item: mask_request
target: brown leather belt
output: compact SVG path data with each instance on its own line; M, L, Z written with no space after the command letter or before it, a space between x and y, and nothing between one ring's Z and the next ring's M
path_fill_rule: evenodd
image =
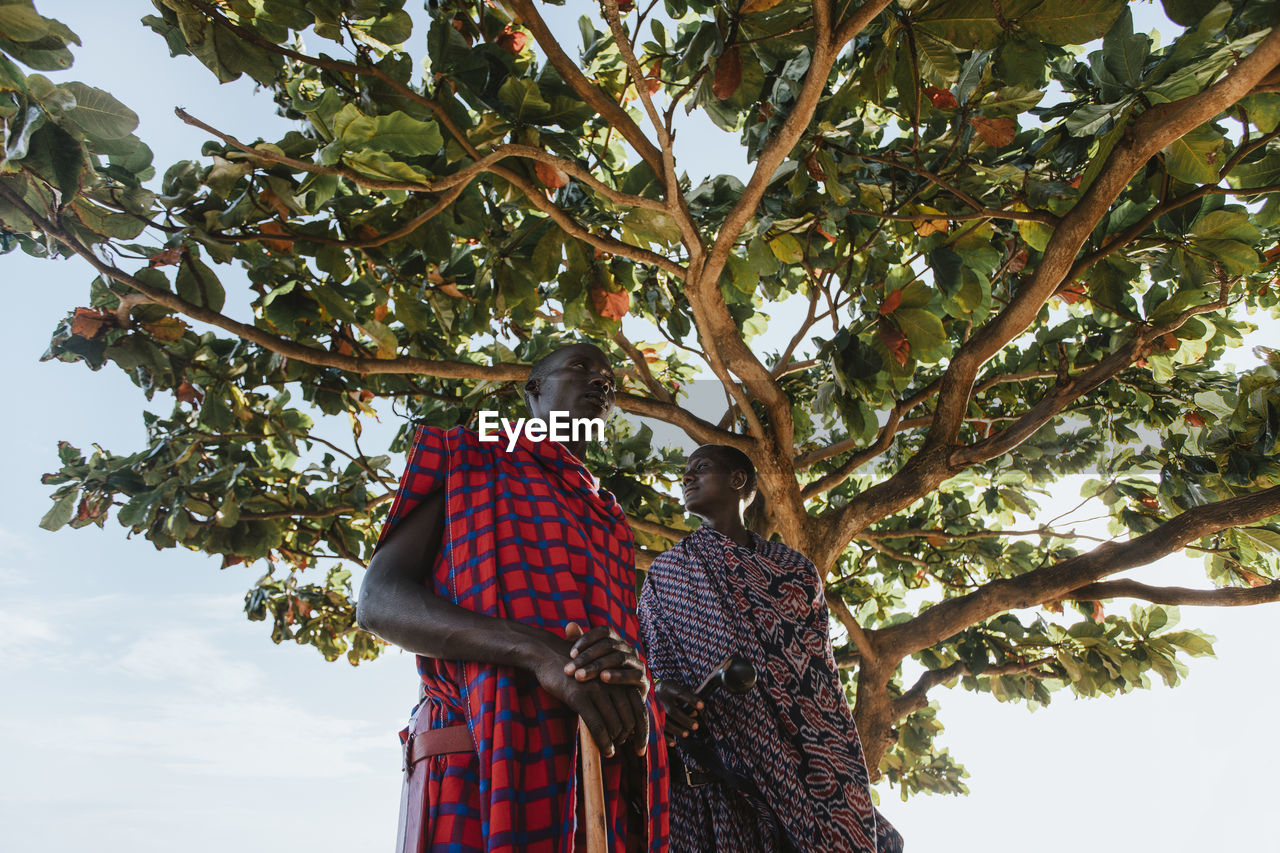
M475 748L466 724L457 724L447 727L409 733L405 748L406 769L431 756L451 753L474 752Z

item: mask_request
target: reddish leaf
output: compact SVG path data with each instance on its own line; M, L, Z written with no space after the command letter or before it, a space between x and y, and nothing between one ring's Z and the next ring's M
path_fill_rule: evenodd
M1269 263L1276 261L1277 258L1280 258L1280 243L1278 245L1267 250L1263 253L1266 262Z
M1140 503L1145 507L1149 509L1158 509L1159 505L1158 500L1152 496L1146 496L1140 499Z
M1249 586L1255 588L1267 585L1271 582L1269 580L1249 570L1237 567L1236 572L1242 576Z
M1073 188L1077 188L1080 186L1082 179L1082 174L1074 176L1069 182L1068 180L1068 185Z
M496 44L502 49L514 55L521 53L524 49L528 39L528 34L521 30L516 30L508 23L496 39Z
M1172 351L1177 349L1180 345L1176 336L1170 332L1161 336L1160 340L1165 351Z
M646 84L650 94L654 94L661 88L661 81L660 77L662 64L662 59L658 59L653 62L649 72L646 75Z
M1029 251L1024 247L1017 252L1010 260L1008 270L1013 273L1021 272L1025 268L1029 258Z
M568 182L568 177L565 172L553 165L539 161L535 161L534 166L535 172L539 180L546 186L554 189L564 187Z
M200 404L204 398L204 394L192 385L189 381L184 379L180 385L174 391L175 396L178 401L192 405L193 407Z
M1017 128L1016 122L1010 118L989 118L981 116L974 116L968 120L982 140L988 145L995 147L1002 147L1011 144L1016 136Z
M102 506L97 500L91 501L86 494L79 503L75 517L75 521L82 521L96 519L102 515Z
M389 306L385 303L377 305L374 309L373 316L376 322L381 322L385 319L389 312Z
M1105 613L1102 602L1098 601L1093 601L1090 616L1092 621L1100 623L1105 619Z
M71 323L71 335L88 339L94 338L107 328L116 326L115 316L103 309L95 308L77 307L74 312Z
M739 87L742 79L742 65L738 45L731 45L726 48L717 61L714 73L712 89L714 95L719 99L724 100L732 97Z
M1184 417L1185 422L1192 427L1203 427L1206 423L1206 419L1198 412L1194 412L1187 413Z
M1068 304L1074 304L1083 301L1086 297L1084 284L1077 284L1060 289L1055 295Z
M459 13L453 19L452 23L454 28L462 35L468 46L472 45L474 41L469 20Z
M272 189L266 189L260 194L259 199L274 209L278 216L287 220L291 213L289 209Z
M634 0L618 0L617 6L620 14L626 14L634 10Z
M1042 607L1047 611L1056 614L1061 614L1063 611L1063 606L1061 601L1042 602Z
M957 108L958 104L957 100L953 93L948 90L933 86L929 86L924 89L924 93L935 108L949 110Z
M610 320L619 321L628 313L630 306L630 294L626 291L611 292L601 288L593 287L590 292L592 306L598 314Z
M820 164L815 154L810 154L805 158L804 163L807 171L811 178L816 181L823 181L825 178L825 173Z
M814 231L823 237L828 242L834 243L837 239L832 235L824 230L820 225L814 224ZM821 274L822 271L815 269L815 274Z
M882 321L878 326L878 334L882 343L899 364L901 366L905 366L910 356L910 343L899 329L891 323Z
M886 316L894 312L899 306L902 300L902 290L898 289L893 291L885 297L879 308L879 312L881 316Z
M177 245L162 251L152 256L149 260L148 264L149 268L154 268L162 266L178 264L185 252L185 245Z
M275 240L265 238L260 241L270 251L278 253L287 253L292 249L293 239ZM262 224L259 229L260 233L275 236L284 236L289 233L282 223L274 221L270 221Z
M474 302L475 298L461 292L454 282L444 282L439 285L437 289L454 299L462 299Z

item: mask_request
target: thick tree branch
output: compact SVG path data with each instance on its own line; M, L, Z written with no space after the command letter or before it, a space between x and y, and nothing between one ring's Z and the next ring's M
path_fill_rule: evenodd
M952 467L959 469L1006 454L1028 439L1073 401L1093 390L1148 353L1157 338L1179 328L1193 316L1221 309L1228 303L1228 290L1224 283L1218 299L1205 305L1186 310L1168 322L1136 330L1129 340L1087 370L1070 378L1064 377L1028 411L1003 430L981 441L958 450L951 457Z
M1246 606L1280 601L1280 579L1257 587L1239 588L1223 588L1204 590L1179 587L1158 587L1127 579L1092 583L1071 591L1065 598L1092 601L1115 598L1134 598L1165 605L1216 606Z
M939 603L908 622L878 631L881 646L899 658L920 651L996 614L1077 596L1075 591L1104 577L1155 561L1203 537L1224 529L1258 522L1280 513L1280 486L1196 507L1184 512L1150 532L1124 543L1103 544L1086 553L1013 578L994 580L973 593Z
M692 531L677 528L628 515L628 522L634 530L646 533L664 538L674 543L680 541Z

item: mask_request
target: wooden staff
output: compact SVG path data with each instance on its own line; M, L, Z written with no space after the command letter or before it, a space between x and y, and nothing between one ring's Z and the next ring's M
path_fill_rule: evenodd
M605 804L601 756L599 749L592 735L584 722L580 718L579 731L584 799L584 815L586 835L586 853L608 853L607 816Z

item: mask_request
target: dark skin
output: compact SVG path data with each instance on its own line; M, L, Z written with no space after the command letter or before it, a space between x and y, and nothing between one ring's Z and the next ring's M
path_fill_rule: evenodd
M580 715L604 755L612 756L618 746L631 743L638 755L646 751L648 739L648 716L644 701L650 684L636 651L606 625L585 630L574 622L566 626L566 637L515 621L474 613L434 594L432 575L445 528L444 489L438 487L389 534L373 556L362 584L356 615L359 626L406 650L432 658L469 661L520 668L532 674L542 688ZM613 407L616 381L605 353L587 343L557 350L546 374L525 384L531 416L548 420L551 411L568 411L571 418L606 418ZM584 442L564 445L580 460L586 452Z
M716 445L705 445L690 455L682 481L685 509L701 518L707 525L745 547L751 546L753 540L742 519L743 506L751 499L748 475L744 470L733 468L728 459ZM688 737L690 732L698 728L697 715L705 704L688 686L672 679L664 679L655 687L655 694L667 710L664 732L668 745L674 745L679 738Z

